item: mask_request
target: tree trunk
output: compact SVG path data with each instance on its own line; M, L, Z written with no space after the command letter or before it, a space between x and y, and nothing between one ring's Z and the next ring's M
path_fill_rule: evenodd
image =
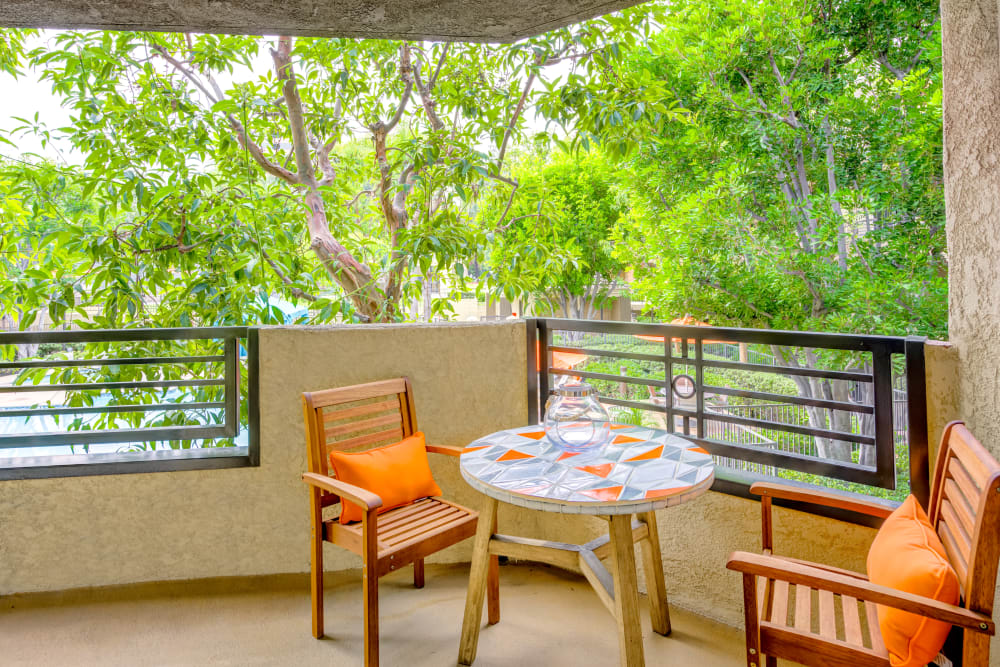
M846 273L848 269L847 262L847 245L844 222L844 215L840 202L835 198L838 191L835 168L835 158L832 131L828 116L823 116L822 127L826 143L826 164L828 187L828 194L830 198L832 209L838 220L838 238L837 242L838 254L838 264L841 270Z
M377 287L367 266L357 261L349 251L330 234L329 223L313 165L311 147L308 139L303 110L291 59L292 37L281 36L278 42L278 48L271 51L277 77L282 81L282 90L287 110L297 171L296 176L297 184L305 190L303 201L308 212L307 223L311 241L310 247L329 274L341 287L359 315L368 321L393 321L397 314L397 303L385 302Z
M851 432L849 416L845 427L842 412L811 406L805 406L810 426L818 429ZM790 379L795 383L800 397L807 398L817 398L831 400L834 393L829 380L821 378L813 378L795 375L789 375ZM852 444L826 437L814 436L818 458L846 462L852 461ZM818 358L815 352L806 351L804 365L800 363L796 356L789 355L779 346L771 346L777 365L796 368L817 368Z

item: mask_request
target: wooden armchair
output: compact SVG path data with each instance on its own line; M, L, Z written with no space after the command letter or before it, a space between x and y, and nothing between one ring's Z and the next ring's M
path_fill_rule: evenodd
M889 667L890 661L879 630L877 604L950 623L963 629L962 662L967 667L989 665L989 636L995 633L992 611L1000 547L1000 466L960 421L946 427L938 454L928 515L958 576L962 595L961 607L873 584L862 574L772 554L771 498L780 498L852 510L885 519L892 510L885 505L832 492L822 492L779 484L761 483L751 486L751 492L761 496L763 554L732 553L726 567L743 573L747 667L775 666L777 657L808 665L839 667Z
M311 507L311 576L313 637L320 638L324 635L323 580L323 542L327 541L360 555L363 561L364 666L378 666L378 578L412 563L414 567L414 586L424 587L424 557L475 535L478 513L438 497L425 498L378 515L383 500L374 493L330 477L328 455L331 450L362 450L399 441L418 430L411 385L408 379L401 378L302 394L307 437L309 471L301 476L310 487ZM341 498L357 504L365 511L361 523L341 525L336 518L323 518L324 508L340 503ZM491 562L488 591L492 622L498 621L498 590L496 562ZM426 451L458 457L462 449L428 444Z

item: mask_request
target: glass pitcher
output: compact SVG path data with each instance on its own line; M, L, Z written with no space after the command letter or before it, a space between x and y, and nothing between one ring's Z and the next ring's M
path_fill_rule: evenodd
M577 452L602 446L611 439L611 420L607 411L599 401L591 385L578 381L558 384L553 395L547 400L544 421L544 428L549 440L567 451Z

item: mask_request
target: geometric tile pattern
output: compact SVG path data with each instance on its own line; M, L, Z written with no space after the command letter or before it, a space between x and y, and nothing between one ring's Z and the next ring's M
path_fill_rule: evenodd
M604 446L581 452L568 452L550 441L540 426L529 426L497 432L475 441L463 450L459 468L465 480L478 491L503 502L550 512L608 515L644 512L682 503L704 493L714 481L714 461L705 450L678 436L659 429L614 424L612 440Z

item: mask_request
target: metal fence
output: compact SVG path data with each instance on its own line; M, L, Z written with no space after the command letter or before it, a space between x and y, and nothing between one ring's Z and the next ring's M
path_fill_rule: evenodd
M8 398L0 408L0 420L46 423L44 430L22 428L0 435L0 451L19 450L52 453L27 457L3 457L0 461L0 479L70 474L65 468L86 465L86 457L64 455L67 447L87 453L94 445L166 442L185 449L198 442L221 441L234 445L246 423L246 445L233 447L234 451L197 454L193 458L218 458L228 454L245 457L245 465L256 465L260 458L256 423L259 416L257 377L257 329L245 327L210 327L108 330L82 330L0 333L0 351L6 352L0 363L0 398L19 395L25 398L15 402ZM28 359L15 359L11 347L48 343L67 347L69 352ZM102 472L127 472L139 458L120 451L91 458L102 463ZM159 461L149 469L167 469L164 456L144 458ZM85 356L79 358L72 346L86 346ZM202 467L225 467L229 463L219 462ZM31 396L48 397L33 403ZM241 419L241 404L248 411ZM247 390L241 395L241 379ZM49 427L65 423L64 429ZM240 372L245 362L246 377Z
M787 469L887 489L896 488L896 446L908 447L910 490L926 499L928 481L927 440L923 339L653 324L536 318L528 321L528 396L533 418L538 419L555 377L574 376L592 382L604 402L624 421L642 422L680 434L710 450L721 466L769 474Z

